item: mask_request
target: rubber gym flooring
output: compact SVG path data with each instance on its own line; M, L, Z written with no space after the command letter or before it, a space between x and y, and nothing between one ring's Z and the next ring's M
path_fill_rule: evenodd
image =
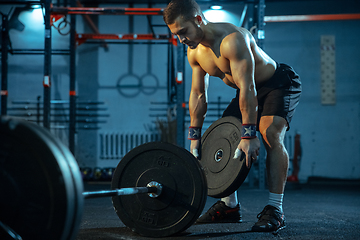
M277 234L250 232L250 228L257 219L257 215L267 203L268 191L264 190L251 189L243 185L239 188L238 195L242 207L243 223L209 224L193 225L181 234L161 239L189 240L194 239L312 239L360 239L360 181L341 181L318 179L296 187L287 187L284 198L284 210L288 226ZM104 239L108 240L119 239L150 239L135 234L120 221L113 208L110 196L105 198L85 199L84 211L77 240L83 240ZM85 191L110 189L110 183L85 183ZM218 200L208 196L204 212Z

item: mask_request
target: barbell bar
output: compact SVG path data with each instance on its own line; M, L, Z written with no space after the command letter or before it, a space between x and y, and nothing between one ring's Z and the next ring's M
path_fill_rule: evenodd
M83 192L83 195L85 199L92 198L105 197L109 197L130 195L146 193L151 197L157 197L161 194L162 190L162 186L160 183L153 181L149 182L146 187L141 187L123 188L111 190L104 190L87 192Z

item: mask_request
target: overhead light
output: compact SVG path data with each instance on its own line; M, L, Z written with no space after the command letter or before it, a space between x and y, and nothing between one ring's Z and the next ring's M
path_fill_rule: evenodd
M211 22L227 22L231 23L235 25L238 24L238 16L223 9L221 10L216 10L208 9L203 12L206 19Z
M38 9L43 7L40 5L32 5L33 10L34 9Z
M223 7L219 5L214 5L210 7L212 10L221 10Z
M34 8L31 15L32 21L33 19L33 24L38 23L40 24L43 23L44 19L43 14L43 9L41 8Z

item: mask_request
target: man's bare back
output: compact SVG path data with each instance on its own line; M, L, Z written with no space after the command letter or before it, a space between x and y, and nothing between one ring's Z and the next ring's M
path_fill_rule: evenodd
M263 83L267 80L274 74L276 67L276 62L272 59L261 49L257 45L255 40L249 31L243 28L240 28L228 23L208 23L214 30L213 34L217 40L214 43L211 47L200 44L194 49L188 48L188 59L195 62L206 72L211 76L215 76L220 78L228 85L234 88L237 88L232 76L230 68L230 61L222 55L222 45L227 43L228 38L234 37L231 35L237 35L235 37L243 40L250 49L254 58L255 66L255 70L254 77L256 85Z

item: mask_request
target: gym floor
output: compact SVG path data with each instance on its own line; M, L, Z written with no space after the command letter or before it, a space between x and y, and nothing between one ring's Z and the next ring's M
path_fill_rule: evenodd
M256 216L263 208L266 205L268 197L268 190L263 190L251 189L245 186L241 186L238 192L238 196L242 207L243 222L235 224L211 224L193 225L184 232L175 236L164 238L162 239L176 239L180 240L187 239L309 239L313 240L318 239L360 239L360 181L346 181L323 180L318 179L310 181L306 184L294 187L288 186L285 192L284 201L284 210L287 221L287 227L277 234L269 233L262 233L250 232L249 230L253 224L257 220ZM119 239L149 239L135 234L120 221L113 208L111 198L98 198L85 200L84 211L77 240L83 240L104 239L108 240ZM85 191L100 190L109 189L111 184L104 182L102 183L85 183ZM204 210L204 212L212 206L218 199L208 197Z

